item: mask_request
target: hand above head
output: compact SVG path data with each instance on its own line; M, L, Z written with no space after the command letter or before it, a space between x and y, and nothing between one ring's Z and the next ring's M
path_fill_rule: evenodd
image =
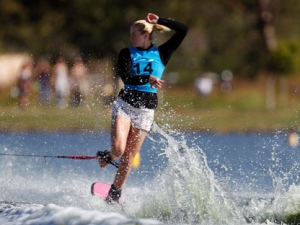
M152 13L148 13L145 20L149 23L154 24L156 24L158 22L159 16L156 15Z
M149 80L149 82L152 88L161 88L164 81L162 80L157 78L157 77L150 75Z

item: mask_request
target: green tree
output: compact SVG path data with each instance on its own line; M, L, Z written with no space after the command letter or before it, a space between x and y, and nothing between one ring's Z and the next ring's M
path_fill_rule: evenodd
M117 53L121 48L129 45L129 27L134 20L142 18L149 12L154 12L161 16L177 19L190 25L190 30L182 45L172 59L167 71L179 71L183 78L189 85L199 73L210 71L219 73L226 69L231 70L235 75L253 78L263 69L270 65L271 58L266 47L265 39L262 35L263 23L259 4L259 0L236 0L232 1L190 0L183 1L175 0L156 1L120 0L116 1L110 0L53 0L49 1L41 0L0 0L0 52L12 52L27 51L34 56L45 55L52 57L61 54L72 56L79 54L87 58L93 57L98 58L108 57L115 61ZM292 38L296 39L300 34L300 27L296 24L299 19L300 1L296 0L285 1L279 0L272 0L271 10L274 16L272 22L275 29L277 38L284 41ZM164 40L165 35L159 37L158 43Z

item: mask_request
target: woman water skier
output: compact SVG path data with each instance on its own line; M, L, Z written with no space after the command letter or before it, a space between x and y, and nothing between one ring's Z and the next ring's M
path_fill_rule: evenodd
M121 195L122 187L126 180L130 172L132 163L135 156L139 151L147 134L150 130L154 119L154 112L158 105L157 92L157 88L161 88L164 81L161 79L165 68L172 54L179 46L187 34L188 26L173 20L160 17L149 12L145 20L139 20L133 23L130 29L130 39L132 47L121 49L118 57L117 74L122 79L124 86L121 90L117 99L113 104L111 134L111 151L100 151L96 154L99 158L99 164L102 169L114 159L120 157L120 163L106 201L110 203L114 201L118 201ZM171 38L166 42L158 47L153 45L153 33L154 29L161 31L168 31L171 29L175 31Z

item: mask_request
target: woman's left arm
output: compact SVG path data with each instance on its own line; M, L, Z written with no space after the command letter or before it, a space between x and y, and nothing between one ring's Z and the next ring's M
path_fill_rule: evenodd
M163 44L159 46L160 55L163 63L166 65L174 51L179 47L183 40L186 36L188 31L188 26L175 20L164 18L159 17L157 23L161 25L163 25L175 31L175 32L169 40Z

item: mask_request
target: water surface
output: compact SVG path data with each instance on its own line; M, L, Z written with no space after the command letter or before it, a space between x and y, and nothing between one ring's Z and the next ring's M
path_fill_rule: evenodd
M118 208L108 206L100 199L90 195L90 185L96 181L111 183L116 169L111 166L101 170L95 160L75 160L54 158L10 156L10 154L45 156L74 155L95 155L98 150L110 149L109 133L86 132L82 133L40 133L36 132L20 133L0 133L0 153L9 154L6 156L0 155L1 176L0 189L0 224L135 224L259 224L288 222L288 217L299 212L300 201L299 196L299 147L293 148L288 143L287 133L241 134L236 133L224 134L201 133L193 132L187 133L162 129L155 125L146 139L141 151L141 166L133 170L123 189L124 212Z

